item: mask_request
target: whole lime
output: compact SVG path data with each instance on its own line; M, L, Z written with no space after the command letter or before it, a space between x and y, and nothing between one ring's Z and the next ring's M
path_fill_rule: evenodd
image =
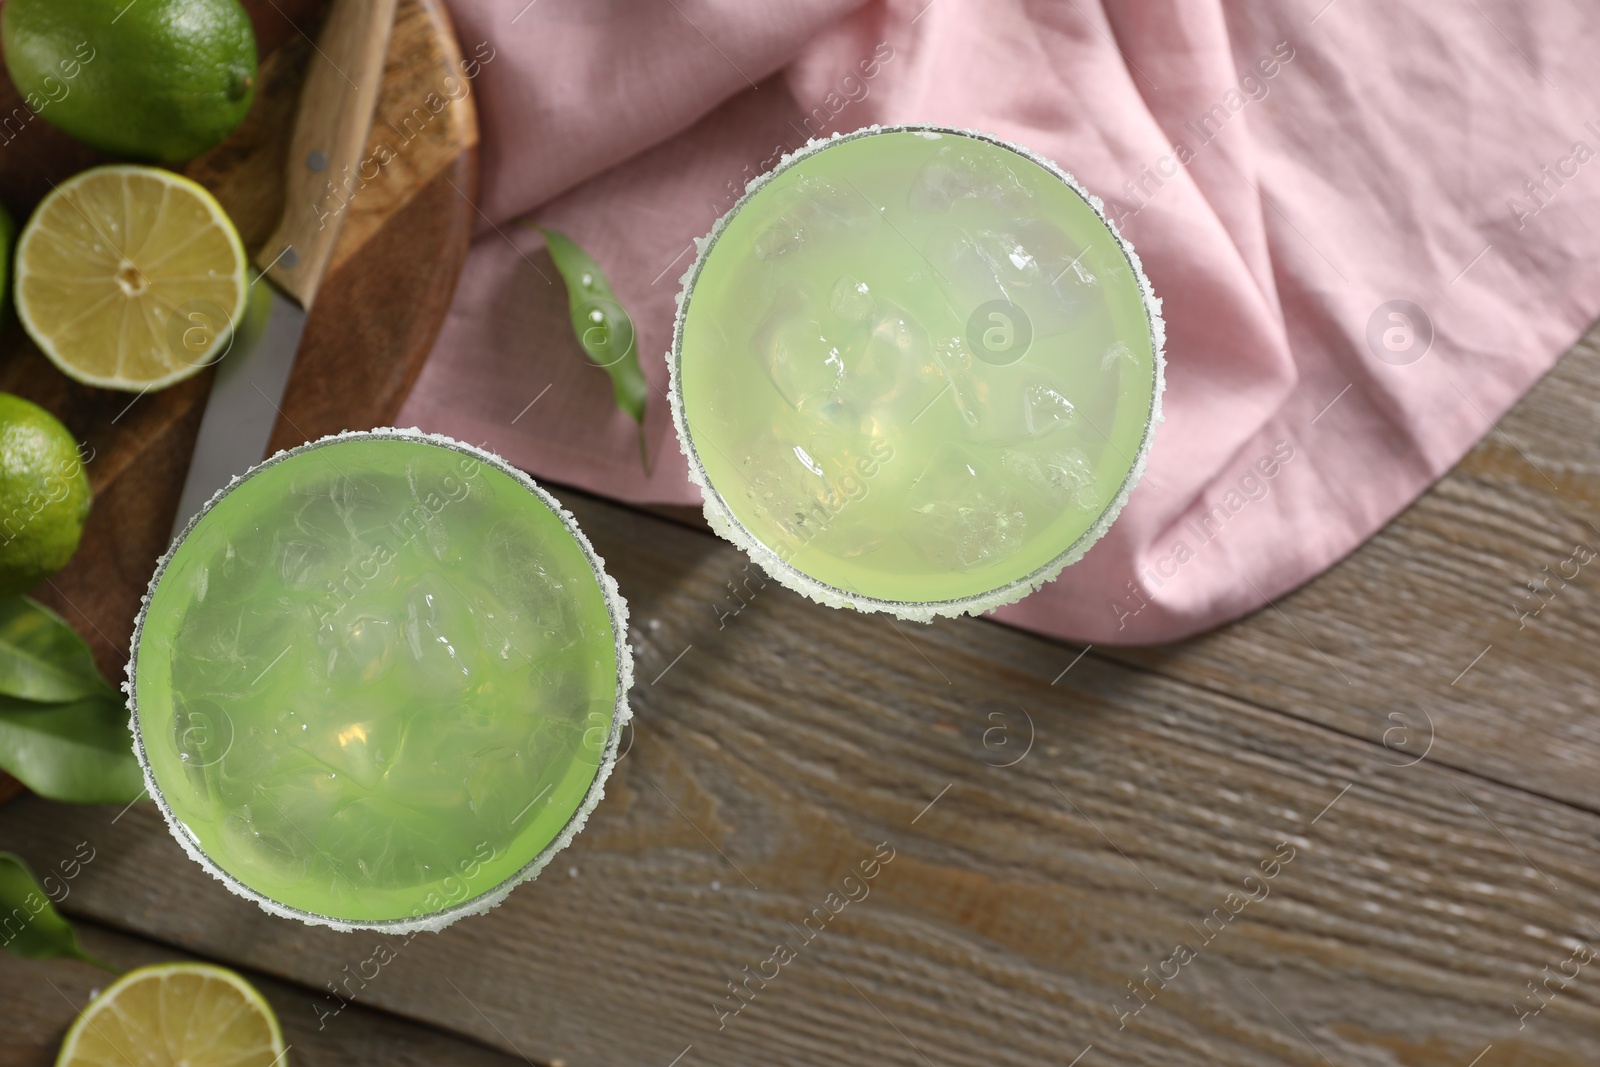
M257 71L255 39L249 17L235 0L8 0L0 11L6 69L31 110L70 135L104 152L165 163L176 163L194 157L224 139L242 121L252 101Z
M0 597L25 591L66 566L77 548L91 504L91 492L76 440L66 428L45 409L14 395L0 392Z

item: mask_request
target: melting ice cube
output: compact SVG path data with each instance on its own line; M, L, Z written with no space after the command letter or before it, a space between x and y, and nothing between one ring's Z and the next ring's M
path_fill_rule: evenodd
M907 505L915 521L907 539L936 566L969 569L1010 556L1022 546L1028 524L1021 505L993 470L969 451L952 445L940 450L908 492Z
M1015 211L1025 208L1033 199L1032 192L1004 158L985 145L964 145L958 141L939 147L920 170L908 195L908 207L919 213L934 214L948 211L962 199L979 199L1005 210Z
M758 358L781 395L796 409L809 398L832 394L844 380L845 360L839 344L825 332L823 324L808 313L807 294L797 286L787 286L780 290L755 336Z
M998 366L975 359L964 337L945 338L938 347L939 359L963 417L964 435L969 442L987 444L1013 444L1044 437L1076 422L1077 409L1067 394L1066 386L1033 360Z
M740 464L746 497L750 500L757 516L803 542L809 542L819 531L828 527L838 510L821 457L813 456L805 446L792 438L764 432L758 434L747 443Z
M1006 472L1023 483L1029 491L1058 511L1069 507L1098 513L1108 502L1098 491L1095 472L1084 452L1076 448L1062 448L1044 452L1013 450L1006 453L1000 461Z
M816 176L806 175L773 192L770 209L778 214L757 233L754 248L758 257L767 260L793 255L818 242L843 237L858 239L871 233L883 222L878 210L857 191Z

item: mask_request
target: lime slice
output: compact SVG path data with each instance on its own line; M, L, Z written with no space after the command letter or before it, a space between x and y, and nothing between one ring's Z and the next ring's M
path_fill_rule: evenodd
M147 966L125 974L92 1001L69 1029L55 1067L107 1067L124 1064L139 1067L284 1067L286 1051L275 1015L260 994L235 972L207 964L177 963Z
M36 344L68 376L88 385L139 392L159 389L193 375L226 348L233 325L241 319L249 291L245 252L239 235L216 200L199 184L164 169L114 164L88 170L59 185L40 204L27 223L17 244L15 295L19 319Z

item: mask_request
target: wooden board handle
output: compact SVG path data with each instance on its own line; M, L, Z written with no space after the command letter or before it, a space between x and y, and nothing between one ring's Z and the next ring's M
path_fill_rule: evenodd
M289 152L283 219L256 256L258 264L274 283L309 310L331 255L348 200L358 193L361 161L380 88L397 0L333 0L301 91Z

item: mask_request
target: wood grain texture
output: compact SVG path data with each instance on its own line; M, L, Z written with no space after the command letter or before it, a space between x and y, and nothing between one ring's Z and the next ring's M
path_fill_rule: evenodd
M289 137L297 106L299 89L314 51L310 38L294 35L259 62L257 97L244 121L221 145L185 165L184 173L208 188L222 205L240 233L247 250L261 249L283 214L286 200L283 181L262 180L262 176L286 173L289 155Z
M296 361L268 451L286 448L344 429L368 429L391 422L416 378L448 310L476 220L477 126L470 77L480 69L461 52L445 10L440 3L400 0L382 90L364 157L363 181L342 207L343 227L317 307L307 320L301 351L323 353L325 358Z
M478 143L478 123L472 87L483 66L475 54L465 54L443 5L403 1L397 6L391 46L371 129L357 174L358 189L344 200L343 226L331 266L335 270L361 253L368 241L385 229L443 175L457 186L453 200L429 204L429 215L439 215L438 229L458 236L432 253L459 267L474 228L481 222L468 198L476 192L475 154ZM416 226L424 220L409 217L400 229ZM394 263L392 251L384 263Z
M602 806L571 850L498 909L433 936L340 935L272 918L229 894L180 853L153 809L71 808L24 796L0 808L0 842L45 869L82 839L98 848L63 907L88 926L89 947L123 963L172 957L169 945L266 974L300 1062L676 1064L1173 1064L1559 1067L1600 1063L1600 969L1572 962L1600 940L1600 816L1593 562L1531 603L1516 592L1600 539L1600 343L1580 347L1441 483L1355 555L1272 609L1174 649L1087 653L971 619L916 628L818 608L754 576L741 555L668 508L655 518L561 490L630 599L638 658L637 727ZM338 265L307 328L307 343L342 355L317 375L298 367L277 446L351 425L351 399L404 394L414 366L372 357L430 341L455 273L429 277L402 235L448 216L471 222L472 155L433 154L427 136L470 129L470 89L420 124L454 54L407 82L390 69L378 115L395 134L424 129L349 206ZM0 385L47 399L95 446L97 549L80 557L55 603L118 669L122 630L95 636L119 582L136 596L151 566L138 544L175 498L185 452L160 436L192 437L195 399L175 390L135 404L53 379L24 353L0 364ZM0 959L0 997L13 1011L0 1064L42 1062L71 1014L42 976L79 1002L97 976L79 966ZM280 18L277 78L296 78L317 5L278 1L297 23ZM366 299L363 279L403 269L425 280L404 304ZM742 1008L727 984L771 969L779 942L795 952ZM31 188L0 137L0 199ZM1305 448L1337 447L1337 407L1308 432ZM396 31L425 15L441 26L442 10L404 0ZM265 126L250 152L285 151ZM895 857L861 880L881 846ZM390 176L418 192L394 200Z
M310 316L280 421L279 437L291 444L313 436L350 426L370 427L391 421L433 343L470 238L476 175L476 127L470 99L457 100L413 139L408 165L383 168L380 180L356 197L324 284L329 299ZM97 499L83 543L71 566L35 592L65 614L89 640L104 671L119 677L139 598L167 541L210 380L209 371L165 391L141 396L87 388L68 381L34 347L12 319L0 333L0 389L31 398L58 416L94 453L87 467ZM215 192L253 247L270 233L284 207L283 180L296 101L325 6L312 0L263 0L249 5L263 52L256 101L241 128L185 170ZM410 100L420 84L440 84L461 74L461 57L440 0L401 0L384 70L379 109ZM54 182L102 159L36 118L0 136L0 199L19 221ZM0 79L0 115L21 104L8 80Z
M394 22L396 0L332 0L299 92L284 179L285 208L276 227L254 259L270 279L307 309L312 308L318 288L332 257L339 227L329 221L338 218L343 201L336 193L348 176L359 172L384 74L385 59Z
M319 1031L317 1016L306 1009L312 996L305 990L247 973L274 1009L282 1024L289 1062L296 1067L341 1067L345 1065L420 1067L447 1064L469 1067L508 1067L525 1061L394 1017L353 1007ZM0 1067L51 1067L67 1028L92 995L109 984L110 975L72 960L22 964L0 962L0 1003L5 1004L4 1041L0 1043ZM79 933L86 950L117 967L128 968L191 958L170 948L91 924L80 924Z
M489 915L409 940L296 927L231 896L181 855L154 811L67 808L25 798L0 809L0 837L41 867L64 841L91 840L101 855L77 880L68 911L320 990L389 944L398 957L354 994L365 1003L547 1062L666 1065L692 1044L683 1064L1067 1064L1092 1044L1087 1064L1354 1064L1462 1067L1492 1044L1479 1066L1595 1063L1600 1052L1600 985L1587 970L1520 1031L1514 1007L1525 986L1600 934L1600 875L1592 864L1600 817L1424 761L1406 768L1385 748L1138 669L1076 655L1060 646L972 619L912 630L875 617L823 610L751 575L737 551L696 531L562 492L631 600L638 656L637 733L589 827L547 872ZM746 968L778 973L738 1015L719 1020ZM1183 942L1196 953L1165 985L1143 986ZM863 884L860 867L883 848L895 856ZM1286 847L1294 856L1263 882L1261 869ZM769 964L780 941L796 953L787 964Z
M1120 659L1355 735L1376 738L1392 725L1391 710L1411 718L1410 747L1436 761L1600 812L1600 690L1594 685L1600 630L1600 340L1598 328L1562 360L1447 476L1362 548L1322 577L1244 622L1170 648L1108 653ZM1338 447L1338 408L1311 430L1302 448Z

